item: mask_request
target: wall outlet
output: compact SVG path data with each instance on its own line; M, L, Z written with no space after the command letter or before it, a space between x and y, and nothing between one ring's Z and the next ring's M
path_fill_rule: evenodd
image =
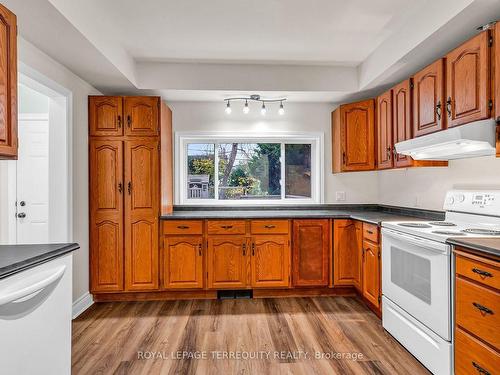
M336 201L345 201L346 199L346 195L345 191L337 191L336 194Z

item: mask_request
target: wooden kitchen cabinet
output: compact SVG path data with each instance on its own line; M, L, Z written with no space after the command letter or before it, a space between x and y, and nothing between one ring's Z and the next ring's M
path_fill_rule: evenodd
M17 20L15 15L8 9L4 6L0 4L0 104L0 159L17 159L18 151L17 98Z
M231 289L246 288L248 284L248 251L248 240L245 236L235 235L208 236L207 261L208 283L208 288L215 289Z
M294 287L304 287L313 286L317 287L324 286L328 286L329 279L330 241L329 220L325 219L308 219L304 220L293 220L292 280Z
M89 96L89 132L91 136L119 136L123 135L123 112L122 105L123 101L122 97L112 96Z
M377 169L388 169L393 167L393 110L393 91L391 89L377 97Z
M203 237L200 235L188 236L190 237L172 236L166 237L164 241L163 260L163 287L167 289L199 289L203 288Z
M445 81L444 70L444 59L439 59L419 72L415 74L412 78L414 86L413 95L413 137L417 137L438 131L446 128L446 109L444 79Z
M91 172L89 176L90 184L90 260L91 282L91 292L121 291L124 287L123 268L123 234L124 230L123 213L123 141L117 141L91 140L90 145L89 160Z
M127 290L137 290L158 289L159 254L158 239L159 193L159 158L158 141L144 140L125 141L124 169L125 193L125 285Z
M131 97L124 97L123 102L124 119L126 124L125 129L125 134L131 136L154 136L158 135L158 118L160 99L159 97L142 96L135 96Z
M264 288L289 287L290 269L290 241L288 235L257 235L252 237L251 252L251 285L255 288Z
M489 45L490 31L486 30L461 45L446 55L446 102L445 111L447 118L447 127L452 127L479 120L486 119L490 117L490 76L490 50Z
M363 241L363 255L362 259L363 267L363 280L362 284L363 296L372 304L377 308L380 308L380 274L381 276L380 267L380 247L377 245L368 241Z
M340 220L334 220L333 225L334 229L333 240L333 282L334 286L354 286L361 291L362 285L362 265L361 261L362 243L362 223L358 221L348 219L346 220L342 219Z
M412 138L412 121L411 117L412 101L412 90L411 88L412 84L410 79L408 79L393 87L393 137L393 141L394 145L399 142L405 141ZM398 168L403 167L412 167L413 159L409 156L397 153L394 148L394 167Z
M340 125L341 171L358 171L375 170L375 100L368 100L344 105L340 106Z
M493 52L493 56L494 56L492 69L494 78L493 83L494 108L494 117L497 123L496 132L496 156L500 158L500 22L495 23L495 28L493 32L493 41L494 45Z

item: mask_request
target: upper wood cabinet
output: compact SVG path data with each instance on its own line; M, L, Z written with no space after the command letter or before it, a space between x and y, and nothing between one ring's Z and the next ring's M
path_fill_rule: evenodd
M496 143L496 156L500 158L500 22L496 22L495 26L493 38L494 44L494 51L493 49L494 59L493 66L491 70L494 72L493 89L494 103L494 116L496 120L497 124L496 134L497 138Z
M207 260L208 284L208 288L215 289L231 289L244 288L247 286L248 275L247 273L249 268L247 264L248 260L248 242L246 237L237 235L226 235L224 236L208 237Z
M89 132L91 136L120 136L124 135L131 136L155 136L159 134L159 124L160 98L143 96L138 97L104 96L89 96ZM163 111L167 117L169 115L169 111ZM166 116L164 120L169 122Z
M122 97L110 96L89 96L89 132L91 136L119 136L123 135L123 113L122 104L123 100Z
M164 241L163 262L163 287L169 289L198 289L203 288L203 237L198 235L186 237L166 237Z
M91 140L89 156L90 172L89 176L90 182L90 250L91 292L103 292L120 291L124 289L123 266L123 180L123 141L111 141Z
M17 113L17 31L16 16L0 3L0 159L16 159L18 152Z
M468 123L473 121L485 119L490 117L490 64L489 29L476 36L452 51L446 55L446 106L447 126L452 127Z
M365 101L343 105L340 108L340 132L342 171L354 171L373 170L375 167L375 100L367 100Z
M362 285L362 265L361 261L362 243L362 223L354 220L334 220L333 227L334 227L333 246L333 282L334 286L354 286L361 291Z
M393 143L395 144L412 138L411 107L411 80L408 79L393 87L392 92L393 90ZM394 167L406 167L411 166L413 161L410 156L399 154L394 150L393 154L394 156Z
M158 135L158 128L159 124L158 120L159 106L160 99L157 97L151 97L147 96L141 97L133 96L135 97L124 97L124 118L126 123L125 134L129 135L144 136L153 136Z
M425 68L413 76L413 82L414 86L413 95L413 136L416 137L438 131L446 128L446 106L444 94L444 59L440 59Z
M325 219L309 219L305 220L293 220L293 258L292 277L293 285L297 287L318 286L327 286L329 281L330 241L329 220Z
M257 288L261 287L264 288L285 287L289 286L290 266L290 252L289 239L288 235L258 235L252 237L251 252L251 277L252 287Z
M393 167L393 153L392 149L393 145L393 109L392 90L389 90L377 97L377 169L387 169Z

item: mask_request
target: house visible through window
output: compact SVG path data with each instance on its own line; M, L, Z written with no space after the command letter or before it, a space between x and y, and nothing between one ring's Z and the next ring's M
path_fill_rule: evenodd
M318 139L293 139L289 141L285 139L260 141L225 137L219 140L203 141L187 137L181 140L180 149L184 172L180 177L182 191L181 196L182 203L193 203L198 201L217 202L229 201L243 203L257 203L261 201L319 203L318 191L320 174L318 159Z

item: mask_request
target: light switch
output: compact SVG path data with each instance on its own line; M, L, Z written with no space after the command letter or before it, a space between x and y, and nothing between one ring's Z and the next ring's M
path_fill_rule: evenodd
M336 194L336 201L344 201L346 200L346 196L345 191L337 191Z

